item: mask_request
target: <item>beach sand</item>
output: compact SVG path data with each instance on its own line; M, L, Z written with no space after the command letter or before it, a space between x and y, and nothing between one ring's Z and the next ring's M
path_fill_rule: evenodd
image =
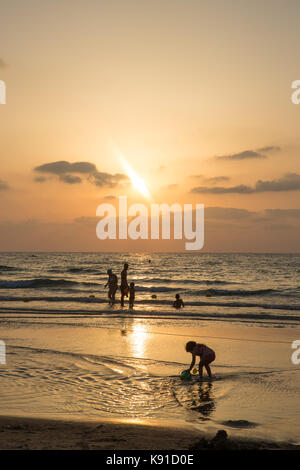
M223 430L218 432L216 436L208 436L198 431L172 427L166 427L160 424L151 424L125 423L113 421L89 422L65 421L45 419L10 417L0 417L0 450L7 450L145 450L187 450L191 451L204 450L300 450L300 446L296 446L287 443L269 442L258 440L231 438Z
M299 337L299 328L273 328L198 321L191 319L163 320L144 318L106 318L21 318L18 323L7 320L3 328L3 337L7 346L7 364L1 366L2 383L1 387L0 426L0 449L66 449L143 450L234 449L299 449L299 368L291 363L291 342ZM184 350L185 341L194 337L207 343L217 351L217 358L213 366L214 379L200 384L196 377L187 382L180 380L179 373L192 359ZM217 439L213 439L219 431L224 431Z

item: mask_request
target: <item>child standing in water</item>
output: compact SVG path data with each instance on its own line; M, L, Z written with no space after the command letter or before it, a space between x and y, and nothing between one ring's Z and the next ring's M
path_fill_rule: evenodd
M190 366L188 370L190 372L193 368L195 364L196 360L196 356L200 356L199 369L199 376L201 380L203 376L203 368L204 366L210 379L212 377L211 370L209 364L214 361L216 356L214 351L210 348L204 344L200 344L193 341L187 342L185 347L186 351L192 353L192 361Z
M134 282L132 282L130 283L129 292L129 307L132 308L133 308L134 304L135 295L135 291Z

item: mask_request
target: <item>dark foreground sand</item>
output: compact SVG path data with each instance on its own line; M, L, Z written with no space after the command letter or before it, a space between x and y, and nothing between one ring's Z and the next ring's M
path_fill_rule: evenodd
M217 450L276 449L299 450L300 446L294 446L290 444L233 439L223 430L218 431L217 436L205 436L196 430L180 429L158 425L130 424L106 421L100 422L72 422L30 418L0 417L0 450L54 450L58 449L73 450L195 450Z

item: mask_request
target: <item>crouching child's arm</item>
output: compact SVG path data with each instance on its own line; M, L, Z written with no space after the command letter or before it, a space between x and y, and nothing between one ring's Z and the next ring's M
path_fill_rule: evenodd
M194 354L192 357L192 361L190 366L188 370L190 372L193 368L195 365L196 360L196 356Z

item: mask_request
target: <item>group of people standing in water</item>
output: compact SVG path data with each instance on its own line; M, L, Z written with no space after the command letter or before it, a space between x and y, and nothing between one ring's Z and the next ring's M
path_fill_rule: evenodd
M189 341L185 346L186 351L192 354L192 361L190 367L185 372L189 373L195 365L197 356L200 356L199 369L199 376L202 380L203 368L205 368L209 377L212 377L210 366L209 364L215 360L215 352L206 345L197 343L193 341ZM135 295L135 286L133 281L128 284L127 275L129 266L126 262L121 273L121 282L120 286L121 296L121 306L124 307L124 298L129 296L129 306L131 309L134 305ZM118 287L118 279L117 275L113 273L112 269L108 269L107 273L109 277L105 287L108 288L108 297L111 304L115 304L115 298ZM174 309L184 307L184 303L179 294L176 294L173 304Z
M121 282L120 286L121 294L121 306L124 306L124 298L129 296L129 306L133 308L135 296L135 289L134 282L132 282L128 285L127 277L127 273L129 265L126 262L121 273ZM111 269L108 269L107 273L109 277L107 283L104 287L108 287L108 297L110 303L115 303L115 297L118 287L118 280L117 275L113 273Z
M135 285L133 281L128 285L127 277L127 273L129 265L126 262L121 273L121 282L120 286L121 296L121 306L124 307L124 298L129 296L129 306L131 309L134 305L135 295ZM107 273L109 277L105 287L106 289L108 286L108 295L109 303L114 304L116 300L115 298L118 287L118 279L117 275L113 273L112 269L108 269ZM179 308L184 307L184 303L179 294L176 294L175 299L173 303L173 308Z

